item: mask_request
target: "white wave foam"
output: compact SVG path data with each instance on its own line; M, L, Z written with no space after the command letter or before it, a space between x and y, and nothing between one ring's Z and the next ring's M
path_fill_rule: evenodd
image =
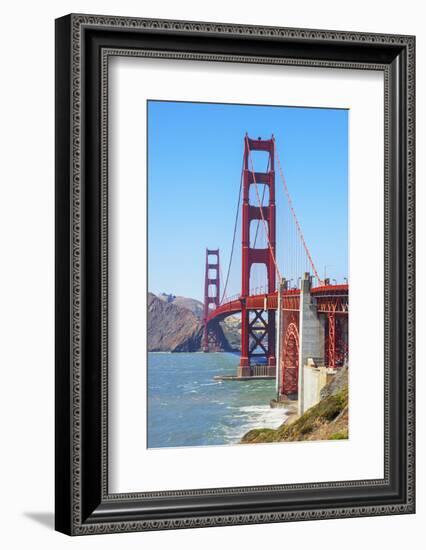
M248 406L243 406L238 408L238 412L232 416L242 420L238 424L238 426L224 427L224 437L227 442L232 443L239 442L243 435L252 429L259 428L268 428L275 429L282 425L288 416L288 410L280 408L271 408L266 405L252 405Z

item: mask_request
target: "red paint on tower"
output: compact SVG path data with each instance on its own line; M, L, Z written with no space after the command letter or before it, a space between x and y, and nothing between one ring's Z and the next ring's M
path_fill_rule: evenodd
M213 326L209 326L208 319L210 312L220 306L220 264L219 249L214 250L206 249L205 277L204 296L204 314L203 319L204 325L203 340L202 347L204 352L208 352L211 344L216 350L219 346L216 332ZM211 303L214 307L210 308Z
M245 141L243 167L242 237L242 279L241 302L241 321L242 325L241 344L241 353L239 375L246 376L251 374L250 364L252 355L250 348L250 338L255 342L259 340L249 319L250 311L247 306L247 300L250 294L250 274L252 265L256 263L265 265L267 272L267 293L272 294L276 288L276 276L275 255L276 237L275 204L275 173L274 169L275 147L274 140L252 140L246 134ZM269 366L275 366L275 311L268 310L265 325L267 336L267 348L262 347L265 351ZM250 224L252 220L262 220L267 227L267 234L268 246L263 249L250 248ZM257 186L258 182L269 187L269 206L254 206L249 204L249 193L251 184ZM250 156L251 151L263 151L269 153L269 170L265 172L254 172Z

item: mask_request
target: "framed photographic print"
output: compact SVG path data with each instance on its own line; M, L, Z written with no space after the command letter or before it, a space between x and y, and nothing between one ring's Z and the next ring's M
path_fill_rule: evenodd
M414 513L414 488L414 239L415 39L411 36L371 34L72 14L56 20L56 529L70 535Z

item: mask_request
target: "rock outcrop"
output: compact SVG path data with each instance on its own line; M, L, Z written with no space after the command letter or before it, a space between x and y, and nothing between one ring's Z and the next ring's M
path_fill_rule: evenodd
M345 366L338 370L338 371L328 384L323 387L320 392L320 396L321 400L326 398L342 390L346 386L348 385L348 368L349 367Z
M176 296L172 294L161 293L157 297L168 303L172 303L181 307L188 309L194 313L199 319L202 319L204 310L203 303L195 299L182 296Z
M200 350L203 330L202 321L190 310L184 307L177 305L171 301L167 301L159 298L152 293L148 293L148 351L179 352L192 352Z
M241 345L241 319L239 315L233 315L226 318L220 324L223 331L225 337L229 345L229 347L235 351L240 351Z
M156 295L148 292L148 351L179 352L177 351L192 352L201 351L201 346L203 330L203 304L195 299L163 293ZM222 351L237 351L240 346L241 322L238 316L231 316L219 323L217 328L219 344Z
M254 429L245 434L240 443L258 443L311 440L327 440L348 439L348 386L346 385L341 390L331 394L309 409L301 416L288 423L286 422L276 429Z

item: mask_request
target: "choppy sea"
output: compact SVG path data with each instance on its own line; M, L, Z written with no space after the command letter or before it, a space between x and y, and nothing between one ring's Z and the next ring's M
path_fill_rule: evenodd
M282 409L270 409L269 402L275 395L275 380L245 381L217 381L212 378L216 375L235 374L239 361L239 356L229 353L148 353L148 448L214 445L226 445L238 443L242 436L250 429L264 427L275 428L282 424L286 417L286 411Z

